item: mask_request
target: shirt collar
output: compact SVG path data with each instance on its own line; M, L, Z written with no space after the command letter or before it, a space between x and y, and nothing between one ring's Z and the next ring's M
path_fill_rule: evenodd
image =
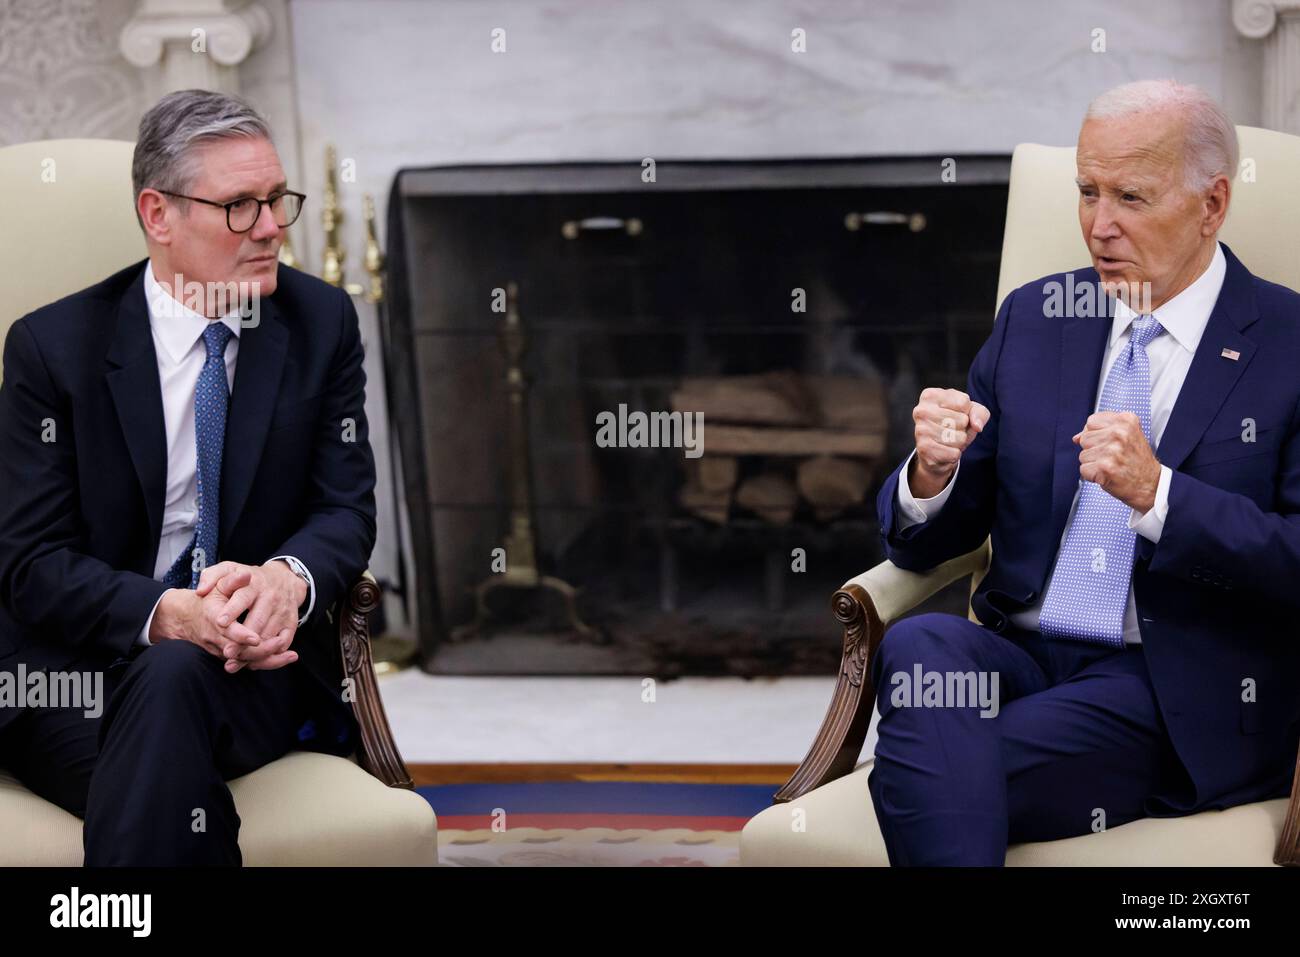
M238 303L220 320L210 320L191 309L170 295L155 279L151 260L147 263L144 278L144 286L151 325L157 337L174 362L180 362L190 351L212 321L220 321L229 327L237 339L242 328Z
M1215 242L1215 251L1210 264L1197 279L1159 308L1151 312L1165 330L1185 349L1194 354L1220 293L1226 274L1226 260L1220 244ZM1116 299L1110 342L1112 348L1137 315L1123 300Z

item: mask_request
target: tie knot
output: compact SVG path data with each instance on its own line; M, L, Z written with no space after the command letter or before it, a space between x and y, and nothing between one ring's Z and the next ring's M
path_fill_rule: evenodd
M1131 344L1137 348L1144 348L1164 330L1161 324L1152 316L1143 316L1134 320L1132 325Z
M210 323L203 333L208 359L224 357L225 348L233 332L224 322L215 321Z

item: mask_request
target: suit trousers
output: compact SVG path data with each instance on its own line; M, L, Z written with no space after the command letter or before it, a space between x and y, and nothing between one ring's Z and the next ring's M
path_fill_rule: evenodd
M952 614L930 613L903 619L890 626L871 668L879 708L878 745L868 784L891 866L963 865L1002 866L1009 843L1053 840L1114 827L1144 816L1146 798L1187 781L1160 714L1141 645L1114 647L1052 639L1009 625L1002 634ZM975 695L958 692L963 679L992 690L996 675L997 707L984 706ZM931 674L930 688L947 688L927 699L913 687L917 678Z
M299 746L299 731L321 709L326 693L297 662L278 669L225 673L222 660L190 642L170 639L117 659L104 671L104 695L108 703L99 716L88 718L82 708L27 708L0 733L0 759L28 789L83 819L85 865L240 865L239 818L225 781L252 772Z

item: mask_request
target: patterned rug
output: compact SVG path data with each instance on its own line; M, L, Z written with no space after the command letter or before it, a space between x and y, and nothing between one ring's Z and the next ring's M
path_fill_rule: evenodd
M545 782L514 784L460 784L417 788L437 813L440 864L447 866L737 866L740 831L749 818L771 804L772 795L779 785L692 784L600 781L596 782Z

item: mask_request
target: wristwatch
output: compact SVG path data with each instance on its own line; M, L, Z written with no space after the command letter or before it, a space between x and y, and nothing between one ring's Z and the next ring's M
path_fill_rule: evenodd
M302 562L293 556L277 556L277 559L286 563L294 573L308 585L308 596L299 606L300 610L299 625L309 612L313 588L313 583L311 578ZM303 611L305 605L307 611Z

